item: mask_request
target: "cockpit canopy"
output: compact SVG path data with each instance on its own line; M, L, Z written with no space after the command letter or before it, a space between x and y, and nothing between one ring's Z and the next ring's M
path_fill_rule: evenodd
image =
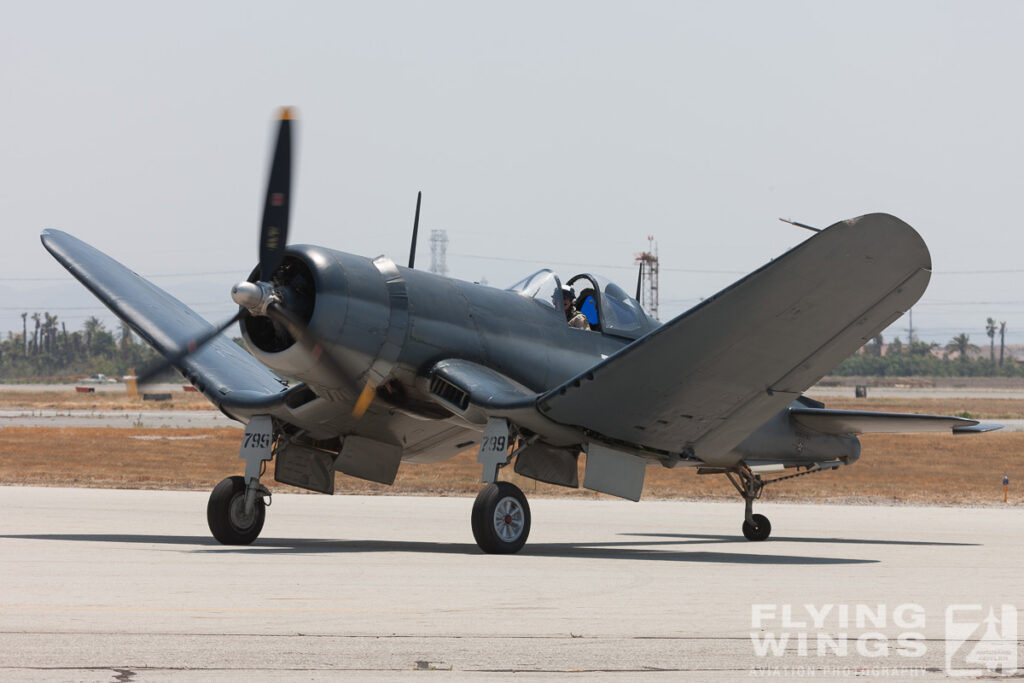
M574 304L588 319L592 330L611 335L631 339L636 339L656 328L659 324L647 316L637 301L616 284L603 276L584 273L573 276L567 281L566 286L572 287L576 293ZM552 309L561 316L562 311L561 280L549 269L541 269L507 288Z

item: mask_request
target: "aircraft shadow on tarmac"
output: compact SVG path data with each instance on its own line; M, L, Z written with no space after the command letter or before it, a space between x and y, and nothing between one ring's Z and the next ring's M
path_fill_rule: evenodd
M949 547L981 545L968 543L860 539L779 537L767 542L753 545L737 536L706 534L658 534L634 533L620 536L663 540L633 540L605 543L530 543L519 554L524 556L718 563L726 564L799 565L867 564L880 562L873 559L786 555L772 554L769 549L777 542L828 544L923 546ZM0 538L37 540L126 543L185 546L204 546L200 548L188 548L187 552L209 553L216 552L268 554L298 554L399 552L474 555L483 554L475 544L413 541L298 539L260 538L252 546L222 546L209 536L182 536L127 534L28 534L24 535L0 535ZM723 552L673 549L679 545L710 544L717 543L740 543L766 552Z
M967 547L980 546L980 543L971 543L936 541L911 541L876 539L859 539L816 537L783 537L772 535L771 542L780 542L868 545L925 546L956 547ZM675 539L663 541L673 545L715 542L730 542L737 541L738 537L725 535L707 534L694 534L690 533L680 534L631 533L620 536Z

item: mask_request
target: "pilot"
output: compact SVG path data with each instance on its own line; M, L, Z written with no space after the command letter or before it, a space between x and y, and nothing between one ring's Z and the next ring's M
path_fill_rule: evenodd
M586 316L576 308L573 304L575 296L573 290L568 287L563 287L562 291L563 295L563 306L565 315L569 326L575 328L583 330L591 330L590 325Z

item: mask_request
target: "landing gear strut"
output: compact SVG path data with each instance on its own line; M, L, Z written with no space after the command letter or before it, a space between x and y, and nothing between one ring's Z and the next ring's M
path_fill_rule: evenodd
M271 495L269 490L259 483L265 461L272 460L273 424L269 415L253 416L245 429L239 457L246 460L246 477L235 476L224 479L213 490L208 501L207 512L208 524L212 534L221 543L227 545L249 545L258 537L264 524L266 511Z
M498 471L509 463L524 446L511 450L513 438L507 421L502 418L490 418L483 433L478 458L482 466L482 481L487 484L479 493L474 503L471 517L473 534L478 545L485 553L498 554L510 554L519 551L525 543L529 534L531 521L530 509L525 496L521 490L511 483L497 481Z
M753 513L753 502L761 496L766 482L758 475L754 474L747 465L742 465L733 472L726 472L727 477L744 499L745 503L745 517L742 527L743 535L750 541L762 541L767 539L771 532L771 524L766 516Z

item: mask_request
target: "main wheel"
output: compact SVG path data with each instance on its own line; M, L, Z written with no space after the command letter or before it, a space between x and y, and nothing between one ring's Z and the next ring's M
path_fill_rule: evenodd
M771 524L766 516L759 514L754 514L753 516L754 526L747 521L743 521L742 528L743 535L749 540L754 541L762 541L767 539L771 532Z
M515 553L521 549L528 538L531 522L531 515L529 506L525 496L519 488L507 482L489 483L478 495L474 503L472 514L472 526L474 537L479 547L486 553L499 554Z
M244 503L246 490L245 479L239 475L223 479L213 490L209 498L207 510L208 525L214 537L221 543L227 545L247 545L252 543L261 532L265 519L265 506L261 500L256 501L253 514L246 516Z

